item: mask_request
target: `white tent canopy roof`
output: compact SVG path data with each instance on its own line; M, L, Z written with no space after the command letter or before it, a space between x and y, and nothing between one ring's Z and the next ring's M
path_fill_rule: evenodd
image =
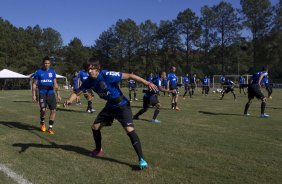
M27 76L23 75L19 73L17 73L7 69L4 69L0 71L0 78L5 79L15 79L19 78L17 79L22 78L20 79L25 78L30 78Z

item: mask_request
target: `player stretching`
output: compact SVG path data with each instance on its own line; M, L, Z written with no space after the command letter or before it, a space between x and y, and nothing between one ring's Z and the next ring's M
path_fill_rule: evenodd
M58 90L58 86L56 78L56 73L52 68L51 70L50 65L51 65L50 58L47 56L43 58L42 63L42 68L37 70L34 75L34 79L32 85L32 100L37 103L39 103L40 109L40 127L41 131L45 132L46 130L45 121L45 117L47 106L47 104L50 110L49 123L49 127L47 131L50 134L54 134L53 128L54 120L55 122L56 110L56 100L55 91L59 101L61 101L61 97ZM38 86L39 94L39 101L37 101L36 93L36 89Z
M262 79L268 76L268 67L264 67L261 71L254 74L253 74L251 83L248 87L248 101L245 106L244 113L244 115L249 116L248 110L253 99L254 99L255 96L256 98L261 100L261 113L260 117L265 118L269 117L269 115L267 114L265 114L266 101L266 97L264 95L261 91L261 83Z
M223 89L221 93L221 97L220 100L222 100L224 96L225 92L226 94L230 92L233 94L234 98L235 101L236 99L236 94L234 92L234 86L235 86L234 82L229 79L228 80L227 78L223 84Z
M145 85L151 90L157 91L158 89L154 84L147 81L140 77L133 74L103 70L100 71L100 65L98 59L94 58L90 58L85 64L85 70L88 71L89 75L88 79L82 84L77 92L71 94L70 98L63 104L66 106L76 99L76 97L82 94L84 90L91 89L97 93L99 97L107 101L106 105L102 110L97 116L92 126L93 137L96 145L96 147L90 154L90 156L95 156L100 155L104 153L101 142L102 138L100 129L104 126L108 126L112 125L114 119L117 119L125 129L138 156L139 160L139 166L141 170L149 166L148 165L144 158L142 151L141 143L135 131L132 118L132 113L129 100L123 95L120 89L118 84L121 80L125 80L132 79Z
M158 87L159 91L158 90L157 92L148 90L145 90L145 93L143 97L143 108L135 115L134 115L133 119L139 119L139 116L146 112L150 106L152 106L156 108L154 112L153 119L149 121L155 123L160 123L161 121L157 119L156 119L160 111L161 104L158 99L158 94L159 92L160 91L165 92L170 92L169 90L162 87L162 82L166 76L166 73L164 72L161 73L161 78L158 76L154 78L153 79L153 83Z

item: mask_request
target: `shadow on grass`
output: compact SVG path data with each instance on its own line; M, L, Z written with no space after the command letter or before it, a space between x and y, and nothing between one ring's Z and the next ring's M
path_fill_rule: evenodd
M86 156L91 157L89 156L90 150L77 146L69 145L61 145L54 142L49 142L50 144L51 145L32 143L16 143L12 145L15 147L19 147L22 149L18 152L21 153L22 153L26 151L29 147L38 148L57 149L61 149L67 151L73 152ZM133 165L126 162L120 161L112 158L106 157L102 156L104 157L97 156L92 158L108 161L113 162L120 164L126 165L132 168L132 170L140 170L138 166L137 165Z
M57 149L61 149L67 151L75 152L79 154L87 156L90 152L90 151L84 148L76 146L70 145L60 145L43 136L38 133L41 131L39 127L25 123L17 122L0 121L0 125L2 125L6 126L10 128L15 128L19 129L26 130L32 134L33 134L49 143L49 144L26 143L16 143L12 145L15 147L20 147L21 149L18 153L22 153L26 151L29 147L42 148L46 148L51 149L49 148ZM139 170L139 167L136 165L134 165L124 162L111 158L105 157L94 157L92 158L104 160L117 163L120 164L126 165L132 168L132 170Z
M135 108L142 109L143 108L142 104L141 106L135 105L131 105L131 108ZM168 108L161 107L161 110L170 110L172 109ZM151 106L150 106L149 108L156 108Z
M88 113L86 111L76 110L64 108L56 108L57 111L70 112L83 113Z
M22 103L35 103L33 101L29 100L15 100L11 102Z
M197 111L200 113L210 115L230 115L239 116L243 116L243 114L228 113L223 113L219 112L219 113L214 112L202 111Z
M26 130L36 130L40 131L40 128L36 126L24 123L18 122L1 121L0 121L0 125L2 125L6 126L10 128L14 128Z

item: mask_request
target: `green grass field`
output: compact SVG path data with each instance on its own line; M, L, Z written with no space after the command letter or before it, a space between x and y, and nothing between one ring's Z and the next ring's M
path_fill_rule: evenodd
M203 96L197 93L193 99L179 99L179 104L181 111L170 111L170 98L161 96L159 98L163 106L158 118L162 123L154 124L144 120L152 118L153 108L142 116L143 120L134 121L137 132L141 140L144 154L150 168L140 171L137 167L137 157L126 134L120 124L116 122L110 127L105 127L102 131L102 142L105 155L95 158L87 156L94 146L90 127L97 114L104 105L105 101L95 98L93 103L98 112L91 114L85 113L86 105L84 99L82 106L72 105L66 109L59 107L54 128L57 134L51 135L39 131L39 109L31 100L31 91L18 90L20 91L0 91L0 164L3 164L32 183L41 184L57 184L74 183L78 184L97 183L148 183L169 183L282 183L282 120L281 116L282 104L282 90L274 90L273 100L268 100L266 112L272 116L267 119L259 119L260 105L259 100L254 100L250 108L251 117L242 116L247 97L243 95L238 95L238 100L234 102L232 94L227 94L223 100L219 100L219 94L211 94L207 96ZM0 183L16 183L4 173L0 171ZM141 100L132 103L132 110L135 114L142 106ZM66 99L70 92L64 91L62 96ZM142 95L139 89L138 99L142 99ZM126 96L128 89L124 89Z

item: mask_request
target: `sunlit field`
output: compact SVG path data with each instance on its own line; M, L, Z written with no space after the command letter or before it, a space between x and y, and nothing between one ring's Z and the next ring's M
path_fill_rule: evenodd
M39 109L31 100L31 91L26 90L8 91L0 91L0 164L3 164L32 183L41 184L61 184L120 183L124 184L141 183L226 183L281 183L282 179L282 90L274 89L273 99L267 101L266 113L271 117L266 119L259 118L260 108L260 101L255 99L251 105L249 112L252 116L248 117L243 116L244 106L247 100L246 96L235 91L238 95L238 99L234 102L232 94L226 94L223 100L219 100L219 93L203 96L198 90L193 98L182 99L183 90L181 88L179 102L180 111L174 111L170 109L170 97L161 95L159 99L163 106L158 118L162 123L156 124L148 122L153 116L153 108L141 116L139 120L134 121L135 127L141 141L145 158L149 164L149 168L139 171L137 157L129 139L119 122L114 122L113 126L102 129L102 144L105 154L99 157L89 157L88 153L95 147L90 127L99 111L103 108L105 101L95 98L93 102L94 107L97 111L92 114L86 113L86 102L82 96L82 106L72 105L65 109L61 105L58 109L54 127L55 135L50 135L39 131ZM138 101L131 102L133 114L137 112L142 106L142 89L138 89ZM0 170L0 183L16 183ZM66 99L70 92L63 90L62 95ZM127 88L123 88L124 94L128 96Z

